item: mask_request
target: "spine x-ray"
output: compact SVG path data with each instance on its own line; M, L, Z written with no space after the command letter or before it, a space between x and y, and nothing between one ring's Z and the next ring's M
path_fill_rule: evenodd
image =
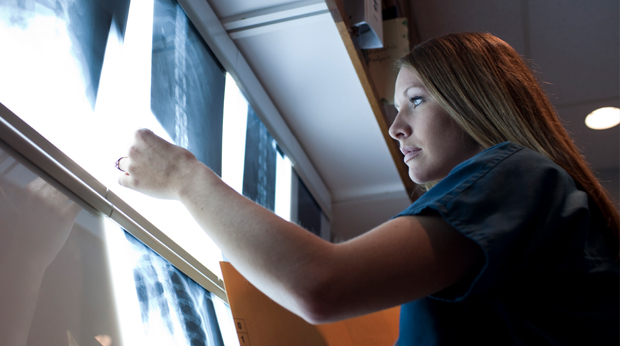
M173 0L156 0L154 4L151 91L151 110L176 144L190 150L199 160L207 165L217 174L221 175L222 129L225 82L225 71L205 44L179 4Z

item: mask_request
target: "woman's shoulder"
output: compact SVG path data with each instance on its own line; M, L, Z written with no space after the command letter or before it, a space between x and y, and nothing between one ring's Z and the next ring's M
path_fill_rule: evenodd
M494 169L505 169L530 170L550 169L563 170L560 166L554 163L551 159L540 153L522 145L507 141L493 146L486 149L469 159L454 167L450 174L445 178L453 178L456 176L470 175L476 172L480 175L485 174Z

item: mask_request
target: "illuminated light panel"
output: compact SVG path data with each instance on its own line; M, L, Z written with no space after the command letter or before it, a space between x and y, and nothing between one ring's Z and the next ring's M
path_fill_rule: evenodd
M246 133L248 113L248 104L231 75L227 72L226 75L223 124L222 143L222 180L239 193L242 194L243 182L244 165L246 138Z
M603 107L605 108L600 108L587 115L585 122L588 127L592 129L598 130L602 130L612 128L620 123L620 109L615 107Z
M275 156L277 157L276 166L276 187L275 205L274 210L275 214L288 221L291 221L291 195L292 173L292 165L290 159L285 155L280 155L279 153Z

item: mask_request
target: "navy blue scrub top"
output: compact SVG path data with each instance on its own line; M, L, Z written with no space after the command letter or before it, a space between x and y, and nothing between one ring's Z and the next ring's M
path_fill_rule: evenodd
M619 345L619 271L617 257L617 243L595 204L589 203L587 194L578 188L568 173L543 155L510 142L505 142L485 150L454 168L450 174L396 217L410 215L439 215L458 231L478 244L486 259L483 266L451 287L426 298L404 304L401 308L399 346L480 344L487 345Z

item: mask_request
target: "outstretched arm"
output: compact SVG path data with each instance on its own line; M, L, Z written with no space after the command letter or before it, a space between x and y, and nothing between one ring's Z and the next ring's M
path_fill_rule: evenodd
M390 221L361 236L344 243L332 244L313 235L295 224L288 222L235 192L186 150L168 143L146 130L139 130L126 160L121 160L121 168L128 172L119 178L119 184L156 197L180 200L238 270L258 288L278 303L309 321L316 323L332 321L383 309L420 298L450 286L478 265L482 254L475 244L457 232L439 217L401 217Z

